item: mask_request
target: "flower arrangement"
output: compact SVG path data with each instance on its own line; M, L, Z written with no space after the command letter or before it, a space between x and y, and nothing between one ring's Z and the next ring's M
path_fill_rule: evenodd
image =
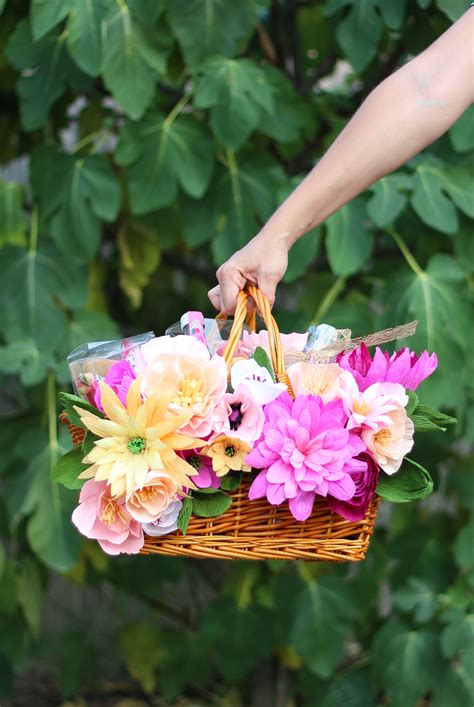
M426 352L418 356L407 348L390 355L377 347L372 356L364 343L325 362L298 360L286 368L292 394L285 383L277 381L270 357L268 333L244 333L235 351L229 375L222 346L210 351L202 330L199 335L157 336L126 350L118 360L102 360L101 375L90 376L81 397L62 392L61 398L69 423L84 430L82 442L64 455L53 471L53 479L81 492L71 520L82 534L98 541L105 553L139 553L146 536L161 536L171 533L185 533L192 515L210 518L224 514L233 500L229 493L238 488L244 478L250 479L248 501L264 497L270 505L286 504L297 523L310 518L316 502L323 503L348 522L364 518L374 493L395 502L424 498L433 488L429 473L408 456L413 447L415 430L439 429L455 420L419 402L416 389L437 367L437 356ZM283 350L308 351L308 334L281 336Z

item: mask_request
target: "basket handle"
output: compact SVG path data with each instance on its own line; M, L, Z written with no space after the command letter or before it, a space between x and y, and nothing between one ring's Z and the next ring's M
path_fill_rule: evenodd
M239 292L232 328L223 355L229 371L232 364L233 357L242 333L244 323L248 317L247 302L249 297L255 302L255 312L259 313L265 324L268 332L269 340L270 355L273 367L277 380L286 384L289 392L293 395L290 382L285 369L280 334L277 324L271 312L271 308L268 299L256 286L248 284L245 288ZM252 328L256 328L254 322Z

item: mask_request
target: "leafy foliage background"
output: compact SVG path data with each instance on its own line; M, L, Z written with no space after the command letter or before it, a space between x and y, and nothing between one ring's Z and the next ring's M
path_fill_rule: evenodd
M474 619L470 609L474 585L473 538L473 421L472 292L474 261L472 178L473 113L470 109L441 140L349 204L294 247L276 311L283 330L304 330L311 320L351 327L356 335L417 317L420 326L411 346L438 351L441 368L423 390L425 401L454 413L460 419L455 433L418 435L417 458L435 474L436 493L424 504L384 507L367 561L356 567L280 563L227 563L138 557L111 559L76 535L69 520L76 496L51 482L49 470L70 441L57 423L57 390L69 382L64 356L79 343L149 330L159 333L189 307L210 311L205 291L213 284L215 267L246 241L317 160L369 91L402 62L422 50L467 8L464 0L327 0L309 3L280 0L0 0L0 165L0 412L0 696L34 694L27 704L54 704L83 695L87 704L114 704L122 697L137 697L145 704L242 705L316 705L469 707L473 703Z

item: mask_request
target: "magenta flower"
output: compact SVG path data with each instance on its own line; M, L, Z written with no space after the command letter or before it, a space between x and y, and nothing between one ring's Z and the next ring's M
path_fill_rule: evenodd
M386 382L399 383L408 389L415 390L423 380L433 373L437 366L437 356L433 352L430 356L426 350L419 356L406 347L390 355L377 347L372 359L366 345L362 343L358 348L349 353L339 355L337 361L340 367L350 371L353 375L361 392L374 383L379 382Z
M363 519L366 514L371 500L375 492L379 474L379 468L371 455L367 453L363 453L356 458L352 458L345 466L345 470L349 472L355 484L356 490L353 498L346 501L340 500L332 496L328 496L328 505L331 510L349 521L358 521Z
M89 479L82 488L79 499L80 505L73 511L72 520L80 532L89 538L98 540L99 544L106 553L116 555L121 553L132 554L138 553L144 543L144 538L141 524L128 513L125 504L125 497L116 498L111 495L111 487L104 481Z
M193 483L199 488L220 488L220 480L212 466L212 460L208 457L199 453L199 450L191 450L182 452L178 454L187 461L192 467L196 469L198 473L192 476Z
M316 495L325 496L330 495L340 500L348 501L355 495L356 487L348 466L350 459L366 449L360 437L345 428L347 418L341 400L335 400L324 405L320 397L301 395L294 402L288 393L283 393L278 399L267 404L264 409L266 418L261 437L254 449L247 456L245 461L256 468L262 469L250 487L249 499L265 497L273 505L279 505L288 499L291 513L297 520L304 521L310 516Z
M136 377L135 373L130 364L125 358L114 363L108 371L104 380L113 390L117 395L123 405L125 405L127 394L131 384ZM103 412L103 407L101 401L101 396L100 387L98 384L95 391L94 400L96 407Z

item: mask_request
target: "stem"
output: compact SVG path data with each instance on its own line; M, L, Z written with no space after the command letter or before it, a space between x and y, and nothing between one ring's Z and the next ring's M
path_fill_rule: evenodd
M91 142L92 142L96 139L102 135L102 131L94 131L76 143L71 152L71 154L75 154L80 151L80 150Z
M312 326L318 324L323 318L327 312L334 303L344 288L346 283L346 276L339 276L327 291L322 300L311 322Z
M58 458L57 416L56 401L56 382L54 372L50 371L47 378L47 402L48 424L48 431L50 455L50 462L51 470L56 465Z
M192 93L188 93L183 96L176 104L170 112L164 121L164 122L168 127L172 124L183 108L189 101L191 98Z
M32 211L30 228L29 251L30 255L35 256L37 249L38 236L39 218L39 213L38 208L39 207L35 206Z
M424 271L418 263L406 244L401 236L393 229L389 229L386 231L390 234L397 244L407 263L414 273L419 277L424 276Z

